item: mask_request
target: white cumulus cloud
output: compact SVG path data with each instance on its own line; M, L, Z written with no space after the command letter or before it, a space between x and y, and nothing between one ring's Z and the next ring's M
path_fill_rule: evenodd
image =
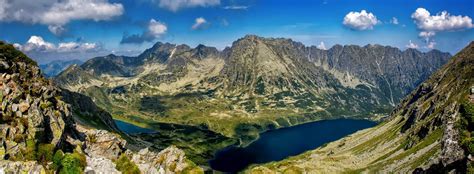
M15 47L20 50L28 53L29 52L78 52L97 51L98 49L102 49L98 44L94 43L85 43L69 42L65 42L59 43L58 43L57 47L55 44L45 41L42 37L38 36L31 36L28 41L24 44L22 45L18 43L14 44Z
M81 52L94 51L98 49L100 49L99 45L95 43L81 43L71 42L67 42L65 43L59 43L57 47L57 51L60 52Z
M207 28L209 25L209 21L208 23L206 19L202 17L199 17L195 19L195 23L193 24L191 28L194 30L203 29Z
M418 8L411 16L420 32L418 36L423 39L426 45L423 48L434 49L436 43L433 38L437 32L454 31L469 29L474 27L472 20L469 16L455 15L450 15L447 11L443 11L434 15L433 15L427 10L423 8Z
M39 1L21 0L10 1L6 0L0 0L0 21L15 21L25 23L38 24L43 24L48 26L48 28L52 33L57 35L64 34L65 30L64 25L65 25L74 20L91 20L98 21L109 20L114 17L122 15L124 10L123 5L119 3L111 3L106 0L43 0Z
M154 19L151 19L148 23L142 34L131 34L133 35L124 34L120 43L123 44L140 44L146 42L151 42L158 38L159 38L165 34L166 34L168 28L166 24L161 22Z
M359 30L369 30L373 29L373 27L379 23L379 22L376 16L372 13L365 11L367 10L363 10L360 12L350 12L344 17L343 24L348 27L352 29Z
M416 49L420 47L415 43L413 43L410 39L409 42L406 46L408 48Z
M411 16L417 26L420 30L437 32L438 31L450 31L466 29L473 28L474 26L472 20L469 16L463 16L459 15L457 16L449 14L447 11L443 11L435 15L431 15L429 11L423 8L418 8Z
M220 0L159 0L159 7L167 9L171 11L175 12L181 9L185 8L202 7L215 6L220 4Z
M82 59L94 57L103 54L107 51L100 45L96 43L78 42L63 42L56 44L46 41L40 36L31 36L27 42L23 44L15 43L14 47L22 51L29 56L33 58L41 63L46 62L51 60L78 59Z
M167 30L167 26L165 24L155 20L156 19L151 19L148 26L148 30L150 34L156 37L158 37L166 33Z
M15 44L16 48L26 52L35 51L39 51L43 52L52 51L56 49L55 45L51 43L47 42L45 42L43 38L39 36L31 36L25 45Z
M62 2L56 3L47 11L43 14L42 19L42 23L58 25L63 25L73 20L77 20L90 19L96 21L109 20L113 17L122 15L123 11L123 7L122 4L114 3L109 3L105 0L69 0Z
M324 42L321 41L319 45L317 45L317 47L318 49L327 50L327 49Z

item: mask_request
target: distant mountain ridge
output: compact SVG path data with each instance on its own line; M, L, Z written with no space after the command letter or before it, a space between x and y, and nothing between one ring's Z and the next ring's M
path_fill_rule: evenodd
M351 45L347 46L336 45L328 50L320 50L313 46L309 47L289 39L275 38L264 38L248 34L220 52L215 48L202 45L192 48L186 45L178 45L159 42L136 57L110 55L91 59L80 66L69 67L55 78L55 82L61 87L90 96L98 104L113 114L132 120L139 118L167 122L196 125L206 125L212 130L231 136L249 132L255 132L322 119L341 117L365 117L377 114L387 114L396 103L447 61L451 55L434 50L426 53L411 49L403 51L392 47L376 45L368 45L363 47Z
M363 84L367 83L387 89L385 95L390 98L390 103L395 106L403 96L407 94L425 79L439 67L447 61L446 57L450 57L449 53L444 53L437 50L432 50L426 53L423 53L415 49L408 49L402 52L397 48L387 46L375 45L367 45L363 47L352 45L344 46L336 45L326 51L314 50L314 46L310 48L308 58L326 69L332 70L336 70L340 72L347 72L342 78L347 80L341 80L349 85L353 85L354 79L359 79L355 83Z
M66 61L58 60L52 61L48 63L39 65L39 66L43 73L45 75L48 77L53 77L55 76L66 69L68 67L71 65L75 64L80 65L84 62L81 61L76 59L72 60L68 60Z

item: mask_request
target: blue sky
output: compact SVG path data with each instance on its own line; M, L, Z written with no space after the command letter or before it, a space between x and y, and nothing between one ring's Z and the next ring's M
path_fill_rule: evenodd
M404 49L411 47L426 51L433 48L453 53L458 51L474 39L474 28L472 20L474 16L474 0L403 0L391 1L369 0L304 0L300 1L290 0L119 0L48 0L35 4L27 0L0 0L0 39L12 43L40 62L45 62L56 59L85 59L110 53L130 55L135 55L150 47L156 42L184 43L193 46L203 44L216 47L220 49L231 45L233 41L247 34L254 34L266 37L285 37L302 42L307 45L317 45L327 49L336 44L354 44L358 45L375 44L389 45ZM18 13L23 10L29 13ZM96 9L91 7L101 7Z

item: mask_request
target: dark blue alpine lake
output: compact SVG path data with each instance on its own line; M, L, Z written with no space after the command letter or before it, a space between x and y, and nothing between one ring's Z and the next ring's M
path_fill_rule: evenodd
M326 120L303 124L291 127L268 131L260 134L260 138L249 145L245 147L241 147L231 146L217 152L214 159L209 161L211 168L218 171L234 173L242 170L251 164L265 163L284 159L291 156L297 155L309 150L314 149L328 142L334 141L359 130L375 126L377 123L366 120L341 119L334 120Z
M130 123L125 122L118 120L114 120L118 128L122 131L128 134L146 133L152 133L157 132L157 131L150 129L140 127Z
M259 139L244 147L231 146L218 151L215 155L215 158L209 161L209 164L212 169L229 173L236 173L244 169L251 164L267 163L268 162L282 160L291 156L297 155L309 150L314 149L326 143L334 141L359 130L375 126L377 123L366 120L344 119L337 119L335 120L326 120L303 124L295 126L273 130L261 133ZM118 120L114 120L119 129L129 134L139 134L143 133L152 135L161 132L152 129L142 128L135 125ZM166 138L160 137L157 141L166 141ZM165 130L172 131L177 128L170 127Z

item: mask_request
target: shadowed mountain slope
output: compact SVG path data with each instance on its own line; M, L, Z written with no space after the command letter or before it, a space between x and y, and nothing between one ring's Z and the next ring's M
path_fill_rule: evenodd
M458 53L446 64L418 87L399 104L388 119L376 127L363 130L339 140L328 144L322 147L282 161L252 167L246 172L251 173L286 173L292 171L298 173L304 171L310 173L372 172L389 173L394 172L407 173L411 172L418 173L446 173L450 172L463 173L474 171L474 163L472 157L474 153L474 140L473 136L474 116L474 44L473 41L468 46Z

